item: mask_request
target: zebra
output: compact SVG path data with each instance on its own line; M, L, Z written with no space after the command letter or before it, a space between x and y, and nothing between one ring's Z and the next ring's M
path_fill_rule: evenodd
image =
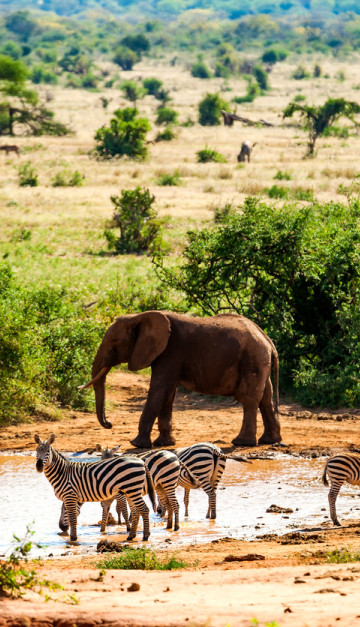
M144 461L152 479L156 492L159 498L159 503L158 512L163 514L166 509L168 513L167 520L167 529L172 529L174 520L174 531L179 531L179 505L175 492L180 476L180 470L183 466L189 480L199 488L196 479L180 460L175 453L167 450L158 450L141 453L139 456ZM102 459L110 458L115 455L115 449L104 449L98 444L95 449L102 453ZM117 511L118 509L119 501L124 505L124 498L121 494L117 497Z
M209 498L209 503L206 517L212 519L216 519L216 490L225 469L227 459L234 459L235 461L251 463L248 459L240 455L232 456L223 453L220 448L214 444L206 442L201 442L188 447L179 448L175 450L176 454L185 465L180 471L180 476L178 484L185 489L184 499L185 509L185 516L188 516L189 496L190 490L200 486L205 491ZM193 477L195 477L197 485L193 482ZM188 468L193 476L189 476Z
M237 157L238 162L245 162L246 158L246 156L249 163L252 150L255 147L256 143L253 143L249 141L244 141L241 146L241 150Z
M136 535L140 514L143 519L143 540L147 541L150 535L149 510L142 497L143 490L146 484L151 502L155 511L156 506L154 490L150 476L147 477L145 464L141 460L124 456L96 462L74 462L67 459L51 446L55 439L55 435L51 434L48 440L41 440L38 434L35 434L35 441L38 445L36 451L36 469L40 472L44 471L46 477L54 488L55 496L63 502L66 513L61 521L65 525L70 523L70 541L77 541L77 525L78 505L86 502L107 501L112 497L117 495L121 491L125 493L129 502L132 514L132 521L128 541L133 540ZM105 531L110 505L103 508L102 530Z
M331 486L328 496L331 520L337 526L341 526L336 513L336 499L342 485L346 482L353 485L360 485L360 456L352 453L346 453L342 454L338 454L327 460L322 477L323 484L328 487L329 485L326 474L329 477Z

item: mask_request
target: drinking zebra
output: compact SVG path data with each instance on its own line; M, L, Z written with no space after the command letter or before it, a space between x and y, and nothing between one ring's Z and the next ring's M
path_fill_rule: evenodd
M175 450L176 454L186 467L181 467L178 485L184 487L185 491L184 497L185 511L185 516L188 516L188 510L190 490L195 488L200 487L205 491L209 498L209 505L206 517L212 519L216 519L216 490L225 469L227 459L231 459L241 462L251 463L248 459L239 455L231 456L222 452L220 448L213 444L207 442L203 442L187 447L179 448ZM193 479L189 474L188 469L196 480L195 484Z
M44 470L45 475L53 487L56 497L63 501L66 511L63 524L70 523L70 540L74 542L77 538L77 523L78 505L86 502L107 501L112 497L116 497L120 491L125 494L129 502L132 515L131 529L127 541L135 539L140 515L143 519L143 538L145 542L150 536L149 509L141 496L146 485L151 501L155 511L155 495L151 479L147 474L145 465L142 460L125 456L117 457L96 462L74 462L67 459L51 446L55 439L55 435L51 434L48 440L42 441L37 433L34 440L38 445L36 451L36 467L39 473ZM105 529L110 506L104 506L102 525Z
M184 465L175 454L167 450L157 450L141 453L139 457L143 460L149 471L157 494L160 502L160 512L167 510L168 514L167 521L167 529L172 529L174 519L174 531L179 530L179 506L175 491L177 486L180 474L180 469ZM98 444L95 448L102 453L102 459L112 458L117 448L113 449L104 449ZM197 485L196 480L189 471L187 475L191 481ZM117 509L120 502L124 503L122 494L117 497Z
M327 474L329 478L331 486L328 496L330 511L330 515L334 525L340 526L341 525L337 517L336 510L336 499L342 485L346 482L353 485L360 485L360 456L352 453L346 453L342 454L338 454L332 457L326 462L322 477L323 485L328 486Z

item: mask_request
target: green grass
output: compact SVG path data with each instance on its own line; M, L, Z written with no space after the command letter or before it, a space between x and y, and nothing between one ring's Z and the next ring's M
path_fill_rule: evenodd
M164 560L159 559L155 552L148 548L138 548L126 547L122 553L114 555L109 554L97 564L97 568L103 569L143 570L175 570L189 567L189 564L179 559L174 555Z
M343 548L341 549L336 549L332 551L326 552L326 561L329 563L341 563L356 562L360 561L360 552L352 552L347 548Z

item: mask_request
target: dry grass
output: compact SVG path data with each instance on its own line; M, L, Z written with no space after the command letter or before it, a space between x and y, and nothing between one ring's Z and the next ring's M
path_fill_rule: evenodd
M312 187L315 197L322 201L344 200L336 191L341 181L349 182L360 170L356 166L360 149L360 137L350 137L345 142L336 138L319 139L316 159L303 159L306 148L306 135L301 130L282 121L282 110L300 92L311 102L322 103L329 97L341 96L356 101L358 93L352 88L358 81L360 61L350 64L311 59L303 62L311 69L316 61L330 77L297 81L289 78L296 64L285 63L277 64L270 76L271 91L254 101L237 107L237 113L255 120L263 118L274 123L275 127L247 127L238 122L232 127L202 127L197 123L191 127L181 127L176 140L149 145L149 157L143 164L129 160L98 162L89 158L95 130L108 122L114 109L128 104L117 89L106 90L106 96L112 98L109 109L104 111L100 101L101 93L53 88L52 106L59 119L72 126L75 134L66 138L47 137L39 138L17 137L16 142L21 148L21 157L0 155L2 177L0 182L1 242L3 253L14 267L28 269L27 280L50 281L61 283L65 275L70 282L89 281L90 286L104 280L109 284L120 280L124 266L148 267L148 261L143 258L133 261L105 256L106 244L103 234L104 225L112 214L111 195L136 186L148 187L156 198L156 208L161 216L169 216L174 227L167 232L177 246L186 229L212 220L214 208L229 203L240 205L247 194L262 194L264 189L274 184L274 177L278 170L290 171L291 179L286 185L291 189ZM207 92L221 91L225 84L223 80L214 78L206 81L191 77L189 71L179 66L171 67L154 60L137 66L134 72L123 73L123 78L158 76L171 92L171 106L178 111L180 123L188 119L197 120L197 104ZM78 188L52 187L51 182L56 172L65 168L78 171L85 176L83 186ZM39 186L35 188L19 188L17 166L30 160L39 175ZM224 155L227 164L198 164L196 152L208 146ZM151 140L159 130L154 124L157 102L150 95L138 103L139 111L152 121ZM252 154L252 161L239 168L237 158L241 142L247 139L257 143ZM155 184L160 172L179 173L182 185L160 187ZM220 92L228 100L244 91L244 81L232 79L228 82L231 91ZM14 230L20 226L31 230L31 240L14 245ZM344 70L346 78L342 83L335 79L338 70Z

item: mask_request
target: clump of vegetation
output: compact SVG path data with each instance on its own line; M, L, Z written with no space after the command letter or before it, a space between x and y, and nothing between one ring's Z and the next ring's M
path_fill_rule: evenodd
M155 98L159 99L159 95L161 98L161 92L163 84L164 83L160 80L154 77L150 77L143 80L143 86L147 93L154 96Z
M278 62L284 61L288 55L288 51L282 48L276 47L266 49L261 58L262 62L271 65L273 65Z
M336 549L332 551L326 552L326 561L329 563L339 563L360 562L360 552L352 552L346 548L341 549Z
M215 162L219 162L223 163L227 161L226 160L223 155L222 155L213 149L207 148L205 148L200 150L196 153L197 155L197 161L200 163Z
M347 101L341 97L336 99L328 99L323 105L315 106L311 106L306 104L301 105L293 101L286 108L283 113L283 118L291 117L296 113L298 113L303 122L304 129L309 135L307 156L312 157L314 154L315 144L318 138L324 134L328 128L333 126L334 122L343 117L353 120L355 115L360 113L360 106L357 102Z
M168 124L176 124L177 122L178 117L178 113L173 109L169 107L159 107L157 110L157 116L156 121L155 121L157 125Z
M198 106L199 114L199 123L204 126L211 125L219 125L221 122L221 110L227 111L229 107L228 103L223 99L222 99L218 93L212 94L208 93L201 101Z
M210 69L209 68L203 61L200 60L198 61L192 65L191 70L191 75L194 77L202 79L208 79L212 77L212 74Z
M307 70L303 64L298 64L298 65L294 71L291 75L292 78L296 80L301 80L310 78L310 74Z
M163 560L159 559L155 552L148 548L124 547L124 550L119 554L112 555L110 554L103 558L97 565L98 568L103 569L143 570L159 570L163 571L176 570L189 567L189 564L173 555Z
M164 141L170 141L176 138L176 134L171 126L167 126L163 131L159 131L157 134L155 138L155 142Z
M137 82L133 80L127 80L122 82L121 87L120 87L124 94L124 96L136 106L136 102L140 99L144 98L146 92L144 88Z
M259 66L255 66L252 72L259 87L262 91L267 91L269 88L269 84L268 75L266 71L261 67Z
M125 46L118 46L115 51L115 54L113 58L114 63L118 64L124 71L129 71L133 69L134 64L138 62L139 58L136 52Z
M73 172L65 169L56 173L52 180L52 187L69 187L82 186L84 177L77 169Z
M30 161L28 161L21 165L18 169L19 186L23 187L27 186L34 187L38 186L38 175L35 168L32 165Z
M145 143L146 137L146 133L151 129L148 119L138 117L136 108L126 108L121 110L119 109L115 111L108 127L105 126L98 129L95 134L95 140L97 144L94 153L97 158L108 159L115 157L120 157L126 155L133 159L144 159L147 154L147 147Z
M291 180L291 176L289 172L285 171L280 171L280 170L274 175L274 179L279 180Z
M44 586L51 588L52 590L61 588L61 585L45 580L39 579L35 570L28 567L28 557L34 543L30 540L33 533L28 526L24 539L20 539L14 534L13 539L15 546L9 557L4 560L0 560L0 596L22 597L28 589L41 588ZM40 545L35 543L36 547Z
M275 183L271 188L267 188L264 190L270 198L277 199L285 199L289 197L289 189L285 187L276 185Z
M165 259L155 259L158 274L165 284L186 294L187 306L206 315L229 311L247 316L259 324L274 341L282 357L281 378L281 390L291 392L294 398L311 405L358 405L360 401L360 382L355 374L360 356L360 344L354 340L360 329L360 270L358 259L360 236L358 225L360 214L359 202L356 198L347 204L311 202L306 206L289 203L278 207L250 197L239 210L218 215L216 225L189 232L184 252L176 268L164 267Z
M150 253L161 247L161 229L162 223L152 206L155 200L154 196L150 194L149 190L137 187L133 190L122 190L121 196L111 196L111 201L114 206L114 212L111 224L105 231L105 236L108 242L109 249L113 249L118 253L122 254L131 253ZM114 233L115 228L121 229L118 237Z
M160 174L156 181L156 184L160 186L177 186L181 185L181 180L179 172L177 170L172 174L168 173L164 173Z

